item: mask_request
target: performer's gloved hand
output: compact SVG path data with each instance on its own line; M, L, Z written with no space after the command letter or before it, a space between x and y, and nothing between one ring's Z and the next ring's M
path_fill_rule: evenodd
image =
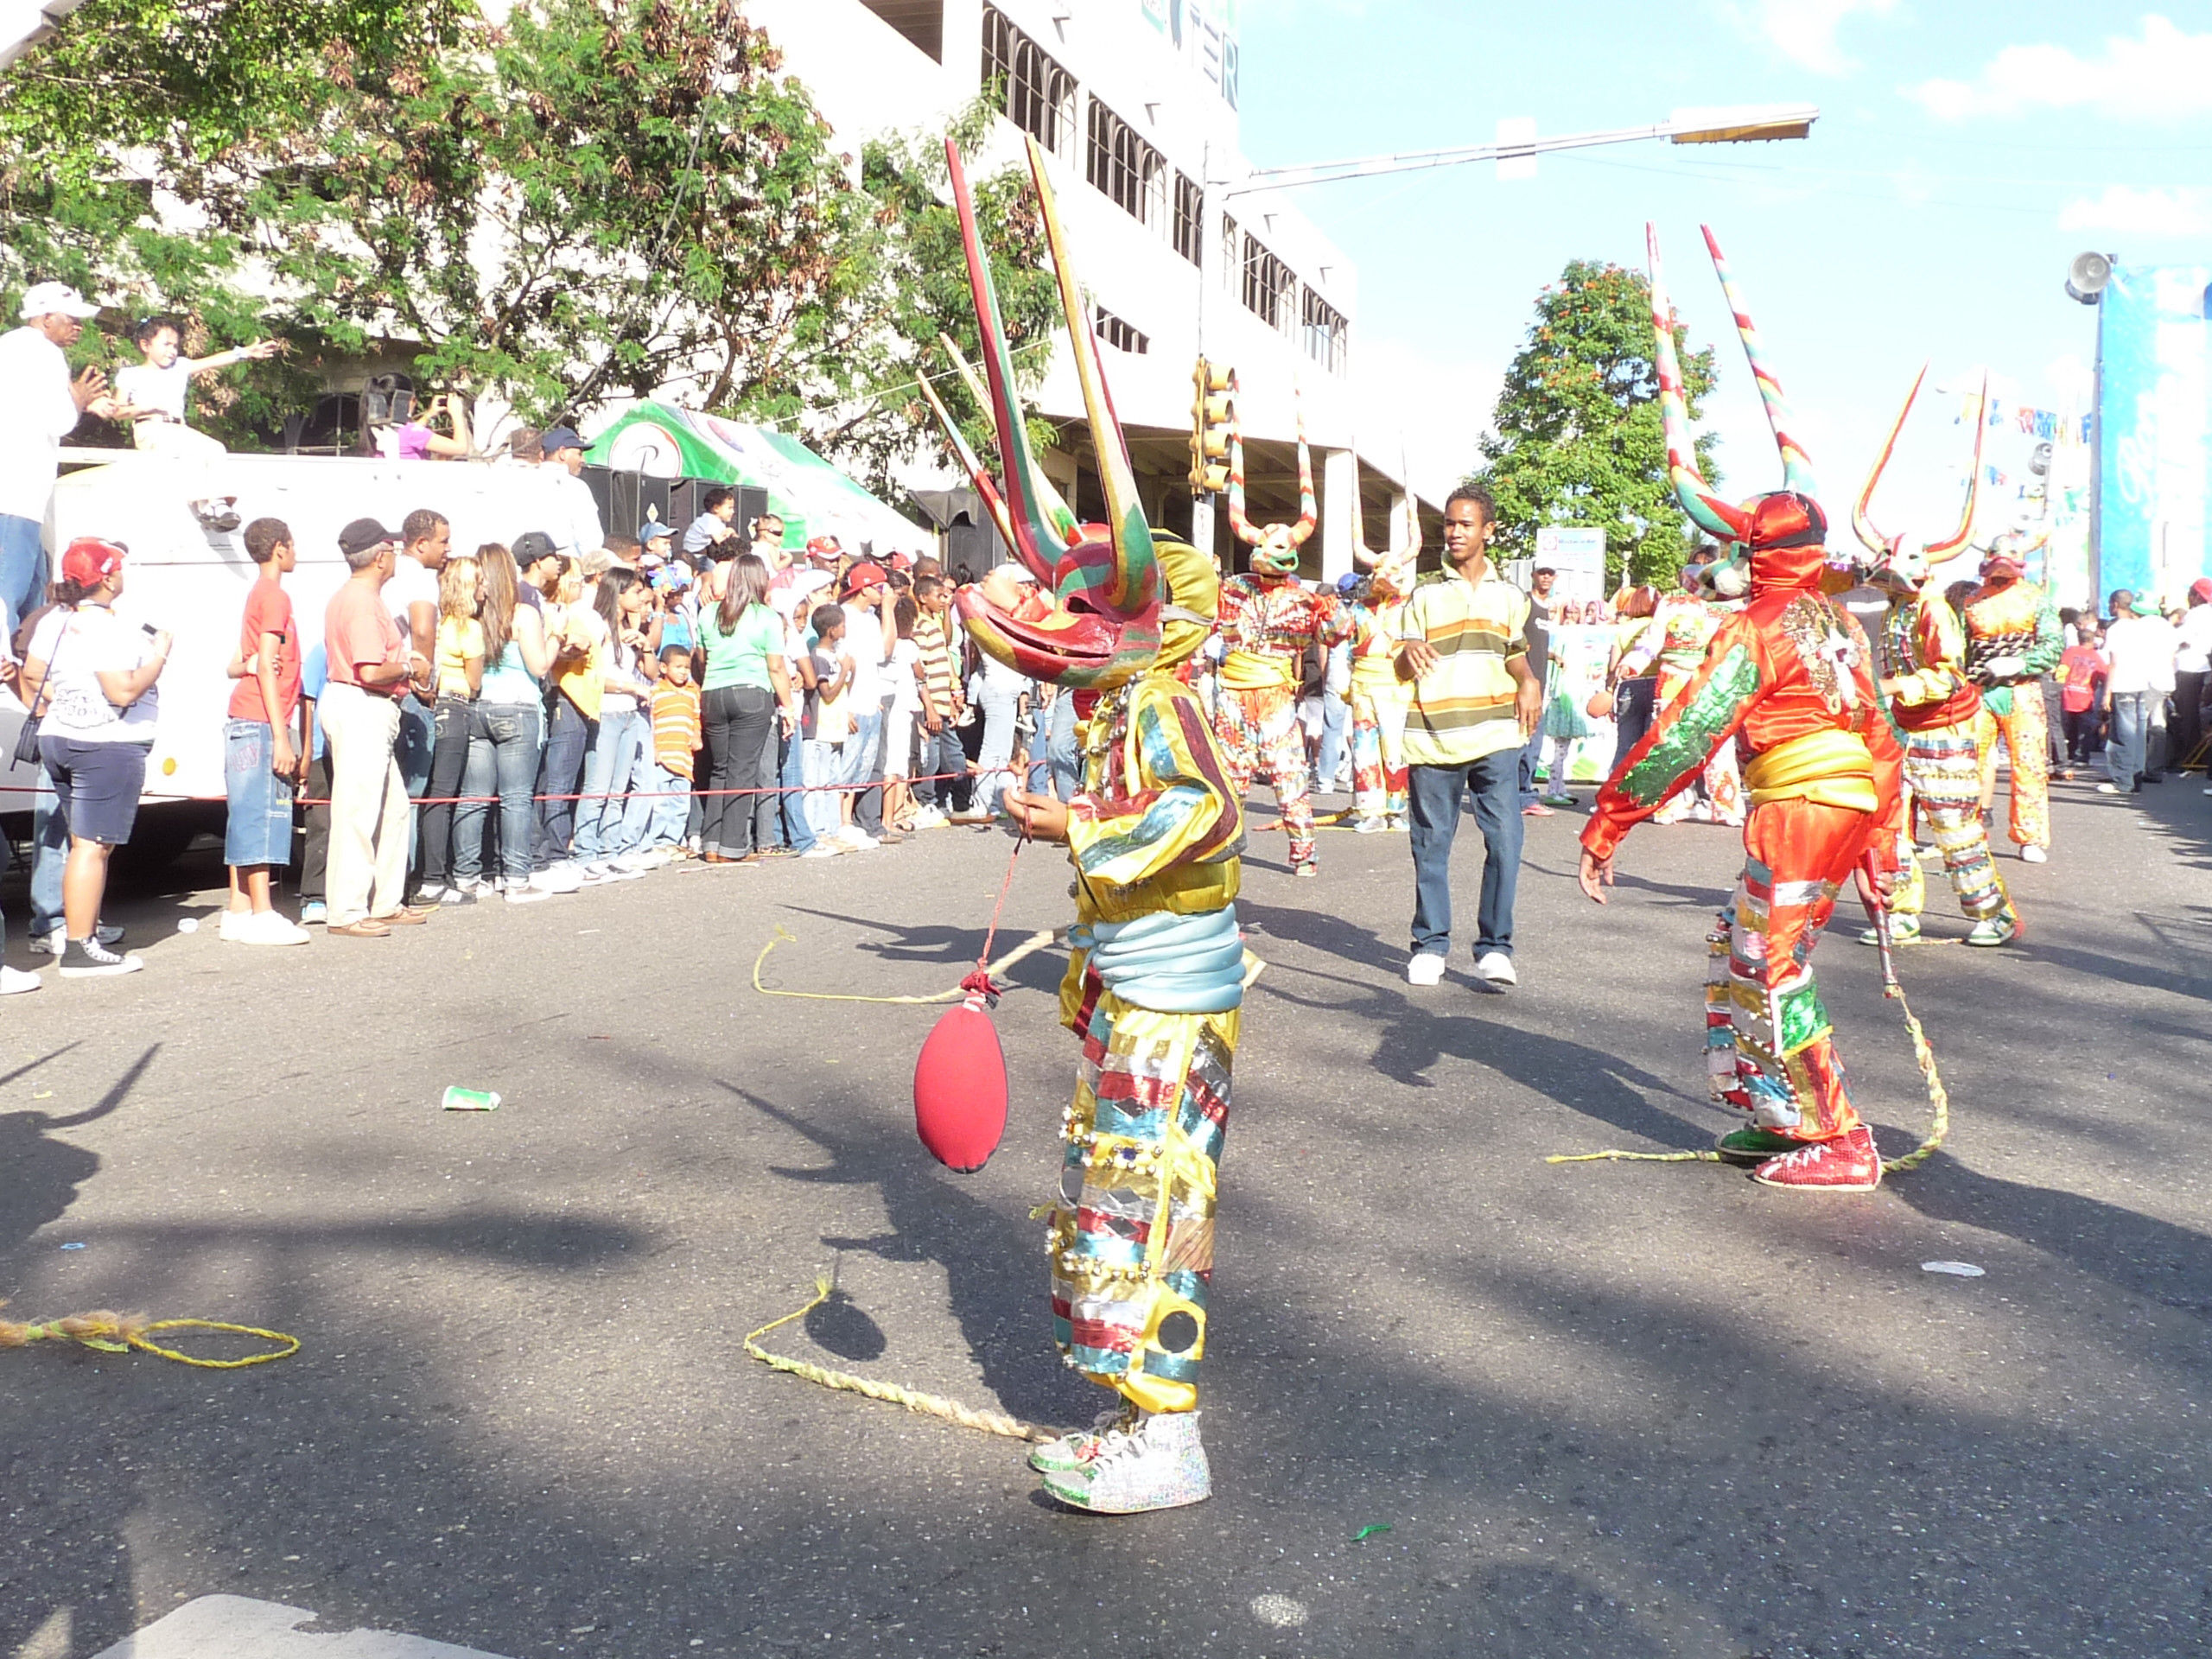
M1985 673L1993 681L2018 678L2026 673L2025 658L2019 656L2002 656L1989 659L1985 665Z

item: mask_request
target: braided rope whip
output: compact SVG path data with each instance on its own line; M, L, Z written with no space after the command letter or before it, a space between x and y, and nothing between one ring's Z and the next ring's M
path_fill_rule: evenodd
M817 1275L816 1295L801 1307L747 1334L742 1342L747 1354L773 1369L836 1390L854 1393L969 1428L1027 1441L1048 1442L1058 1437L1058 1432L1033 1425L1002 1413L975 1409L950 1399L773 1354L760 1345L760 1339L783 1325L802 1319L829 1300L834 1290L830 1279Z
M187 1317L149 1322L143 1314L123 1314L104 1309L23 1325L0 1319L0 1349L24 1347L39 1341L67 1342L103 1352L124 1353L136 1350L191 1367L213 1370L236 1370L289 1357L300 1350L300 1339L285 1333L243 1325ZM196 1357L149 1339L152 1332L185 1329L215 1331L251 1337L274 1344L273 1351L224 1361Z

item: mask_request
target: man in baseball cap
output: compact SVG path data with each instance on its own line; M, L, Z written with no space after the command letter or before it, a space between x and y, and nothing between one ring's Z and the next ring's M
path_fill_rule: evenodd
M122 567L128 550L124 544L86 536L73 540L65 551L61 563L62 578L86 590L97 588L108 575Z
M85 321L99 311L67 283L48 282L35 284L24 294L19 308L22 324L0 338L0 638L12 638L25 612L41 603L49 575L41 533L58 473L58 449L87 411L107 419L128 419L130 409L109 395L105 376L95 366L72 377L66 353L81 336Z
M862 562L851 567L846 573L842 592L848 601L862 594L865 590L885 583L887 580L887 574L881 566L871 562Z
M581 476L585 464L585 449L579 434L571 427L562 425L549 429L542 435L540 469L555 479L565 528L556 524L554 535L560 550L579 559L603 545L607 531L595 499Z

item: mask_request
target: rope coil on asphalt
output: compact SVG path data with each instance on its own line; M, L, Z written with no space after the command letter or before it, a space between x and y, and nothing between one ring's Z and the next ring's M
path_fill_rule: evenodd
M1047 1442L1058 1437L1056 1432L1022 1421L1003 1413L978 1410L947 1398L776 1355L760 1346L760 1339L783 1325L802 1319L829 1300L834 1290L830 1278L817 1276L817 1294L803 1306L747 1334L742 1341L747 1354L773 1369L834 1389L853 1393L969 1428L1027 1441Z
M41 1340L61 1341L104 1352L124 1353L136 1350L196 1369L237 1370L290 1357L301 1349L300 1339L285 1333L239 1324L184 1317L149 1322L143 1314L123 1314L104 1309L80 1314L20 1325L0 1319L0 1349L23 1347ZM186 1329L213 1331L247 1336L275 1344L273 1351L227 1360L200 1358L148 1339L152 1332Z

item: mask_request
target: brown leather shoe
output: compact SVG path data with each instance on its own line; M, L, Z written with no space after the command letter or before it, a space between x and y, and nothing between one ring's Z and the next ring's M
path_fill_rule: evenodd
M375 918L365 918L350 924L328 925L326 931L328 935L334 937L371 938L389 937L391 929L385 921Z
M741 861L714 849L706 849L698 855L702 862L714 865L734 864Z
M390 913L371 917L371 920L391 926L425 925L427 914L404 908Z

